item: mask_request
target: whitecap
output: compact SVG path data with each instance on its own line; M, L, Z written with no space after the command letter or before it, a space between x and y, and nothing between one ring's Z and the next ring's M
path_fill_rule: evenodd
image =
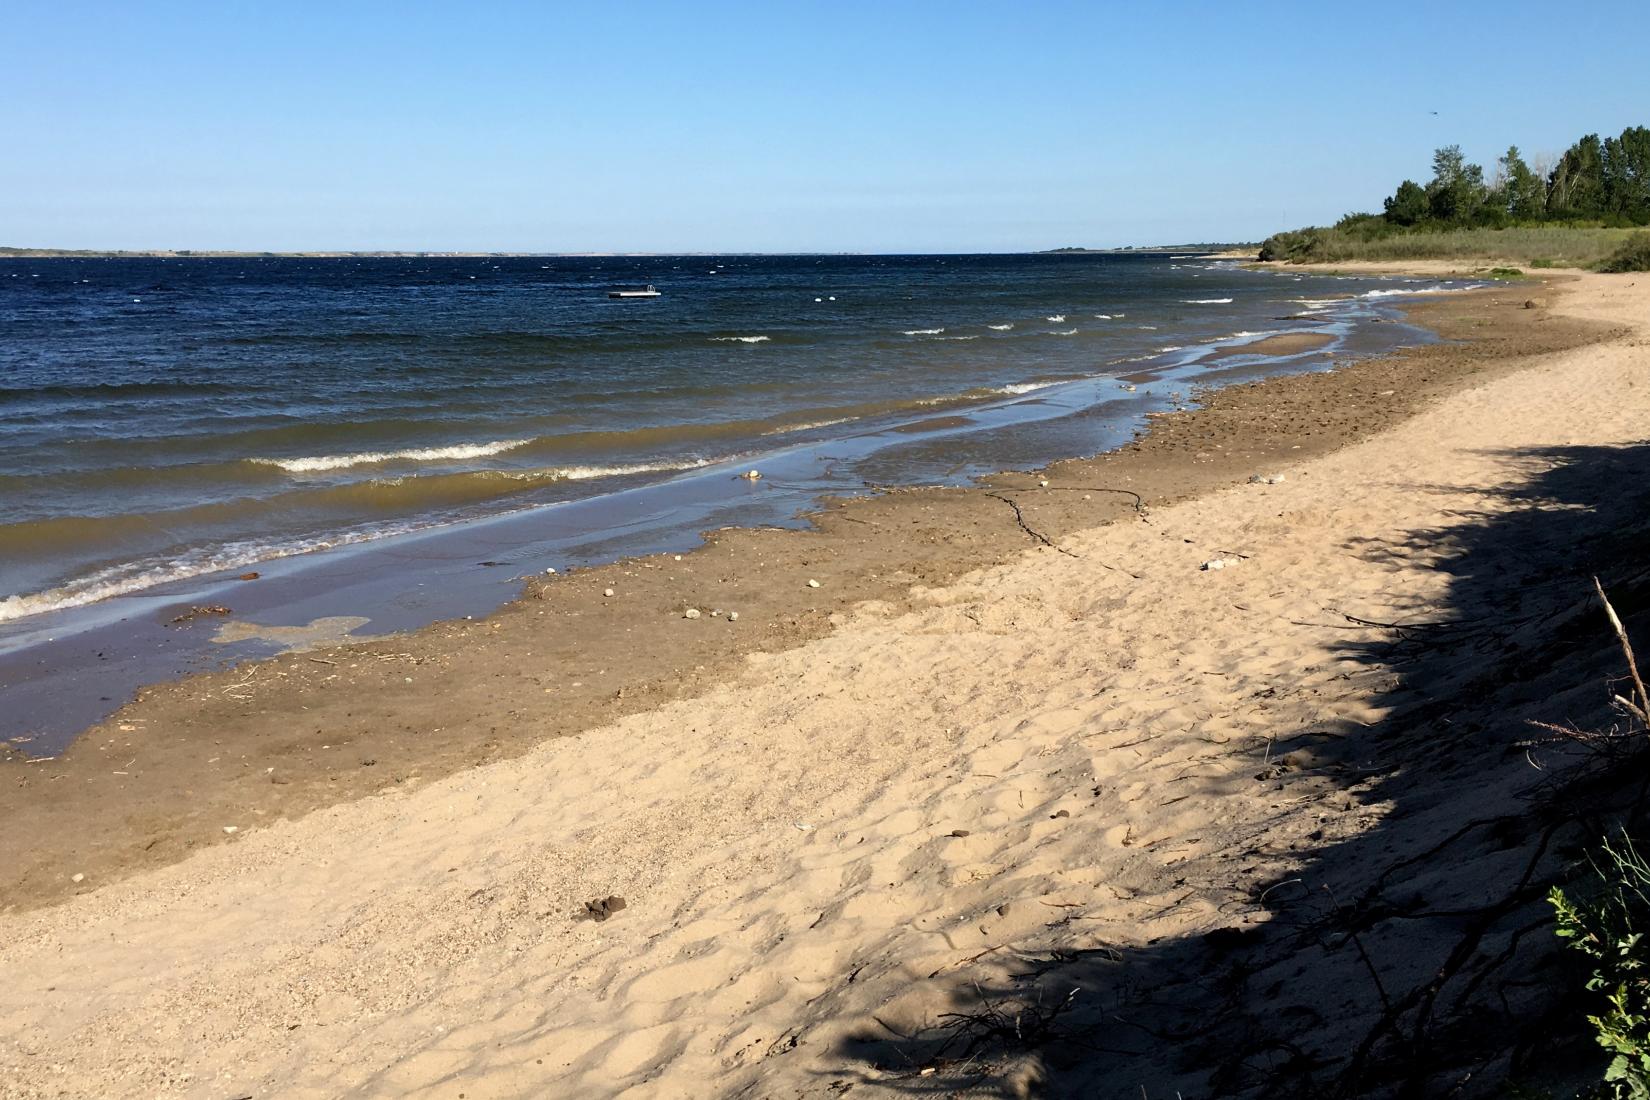
M710 338L716 342L738 342L748 344L758 344L764 342L768 342L771 338L765 335L755 335L751 336L732 336L716 337Z
M910 330L904 330L902 334L908 336L929 335L937 335L944 332L945 328L941 327L933 328Z
M997 324L987 325L986 327L994 331L1009 331L1015 326L1011 323L1005 323L1003 324Z
M248 461L262 465L272 465L292 473L318 472L355 466L400 461L433 461L473 459L497 454L528 444L530 439L515 439L483 443L468 443L437 447L381 452L369 452L289 458L253 458Z
M1066 321L1066 315L1062 314L1057 315L1048 315L1045 319L1052 323L1062 323Z
M1183 304L1229 304L1233 302L1233 298L1228 297L1224 298L1197 299L1183 300Z
M1060 384L1056 381L1015 383L993 388L993 392L1008 395L1019 395L1032 392Z

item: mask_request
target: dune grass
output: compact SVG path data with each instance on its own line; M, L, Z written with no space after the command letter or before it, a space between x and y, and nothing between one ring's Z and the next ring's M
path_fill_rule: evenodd
M1330 227L1299 231L1299 246L1288 249L1287 260L1296 263L1319 263L1345 261L1480 259L1516 263L1535 268L1562 267L1596 267L1623 247L1637 229L1623 228L1538 226L1506 229L1475 228L1404 232L1370 238Z

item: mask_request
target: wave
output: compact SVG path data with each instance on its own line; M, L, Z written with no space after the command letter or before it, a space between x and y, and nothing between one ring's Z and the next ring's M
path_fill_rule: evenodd
M824 428L852 422L861 418L854 416L846 416L830 419L786 425L770 429L760 433L764 436L774 436Z
M1067 317L1063 314L1056 315L1049 315L1044 319L1052 323L1062 323L1066 321Z
M0 622L81 606L155 586L319 550L354 544L390 535L442 525L433 523L370 528L323 537L262 542L250 540L194 552L179 558L158 559L107 568L46 591L0 598Z
M944 326L935 328L908 330L904 330L902 334L907 336L928 335L937 335L945 332Z
M1431 294L1452 293L1481 288L1484 284L1469 284L1464 286L1454 287L1438 286L1403 289L1381 289L1368 291L1358 296L1365 299L1378 299L1392 297Z
M459 444L443 447L411 449L397 451L315 456L285 459L275 458L252 458L247 460L255 464L276 466L291 473L305 473L326 471L361 465L377 464L398 461L428 461L461 460L492 456L527 445L534 441L530 439L516 439L487 443Z
M1074 328L1063 330L1047 330L1044 334L1058 336L1072 336L1077 334L1079 330Z
M987 325L986 327L994 331L1008 331L1013 329L1014 325L1011 323L1005 323L1003 324L995 324Z
M316 490L300 490L261 500L246 499L152 514L39 520L0 527L0 552L39 553L43 547L75 548L194 528L194 540L210 538L225 525L308 511L307 530L182 549L151 542L147 554L133 561L100 569L44 591L0 597L0 622L90 603L158 585L281 558L446 525L463 518L470 506L504 499L557 482L680 472L705 467L718 460L702 459L561 467L515 471L490 471L381 479ZM361 516L396 512L419 514L362 524ZM352 526L334 527L340 519Z
M1095 319L1104 320L1109 320L1113 319L1113 315L1101 313L1093 315Z
M1229 296L1224 298L1194 299L1186 300L1182 300L1183 304L1228 304L1232 303L1234 299Z
M980 334L968 334L964 335L957 335L940 337L939 339L947 341L972 341L980 338Z
M1061 381L1042 381L1038 382L1015 383L993 388L993 392L1008 395L1019 395L1032 392L1061 384Z
M748 336L734 336L712 337L712 341L719 342L738 342L748 344L757 344L770 341L771 337L764 335L750 335Z

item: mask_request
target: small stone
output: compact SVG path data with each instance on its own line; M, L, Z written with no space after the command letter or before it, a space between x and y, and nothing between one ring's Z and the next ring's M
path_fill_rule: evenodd
M1047 479L1040 479L1039 482L1039 486L1044 488L1048 487L1050 483Z
M1070 814L1068 810L1062 809L1051 815L1051 819L1069 818Z
M1204 571L1215 571L1225 569L1230 563L1225 559L1217 558L1204 562L1200 568Z
M695 608L688 608L684 613L684 618L689 619L696 619L700 618L701 614L699 610Z
M553 567L549 567L544 570L545 575L555 575L558 571Z
M727 620L730 622L737 621L739 617L738 612L734 611L727 612Z
M615 595L615 591L611 588L606 588L608 589L604 589L603 595L610 598Z
M226 835L232 835L238 832L238 826L224 826L222 830Z
M76 884L82 883L85 879L86 876L82 873L77 873L72 876L71 881Z
M238 579L242 581L252 581L260 578L261 574L256 571L251 571L239 575Z
M604 921L619 911L628 907L625 899L617 895L611 895L605 898L595 899L584 903L585 914L588 918L599 922Z
M752 481L761 479L762 475L759 470L753 469L736 476L742 479Z
M821 586L818 581L814 579L809 579L807 582L807 586L811 588L817 588Z
M679 554L674 556L673 560L678 562L682 560L682 555Z
M956 829L947 834L949 837L958 838L964 838L970 835L970 831L963 829Z

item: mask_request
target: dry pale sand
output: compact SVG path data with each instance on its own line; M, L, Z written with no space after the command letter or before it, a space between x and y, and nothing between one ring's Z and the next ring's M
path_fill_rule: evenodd
M1282 731L1373 728L1403 709L1388 692L1391 670L1348 654L1346 612L1374 619L1425 616L1447 599L1451 576L1424 544L1408 555L1363 552L1373 541L1415 547L1417 535L1520 506L1494 491L1533 477L1538 449L1637 442L1650 422L1650 278L1581 276L1553 304L1554 311L1635 326L1627 337L1554 356L1459 394L1378 437L1280 472L1283 482L1241 486L1029 550L1017 561L923 593L915 612L863 603L835 633L776 656L755 655L733 683L425 786L321 810L47 908L0 919L0 1096L764 1096L868 1094L925 1089L920 1042L898 1046L1030 960L1121 959L1269 919L1254 884L1302 883L1317 852L1374 833L1392 809L1356 762L1316 771L1269 748ZM1216 1095L1196 1047L1130 1033L1096 1043L1132 1049L1127 1066L1067 1059L1058 1095ZM933 1085L1012 1091L1056 1072L1033 1056L996 1058L987 1082L942 1062ZM1491 771L1456 792L1464 800L1510 797L1512 773ZM629 905L605 923L574 919L583 900L615 893Z

